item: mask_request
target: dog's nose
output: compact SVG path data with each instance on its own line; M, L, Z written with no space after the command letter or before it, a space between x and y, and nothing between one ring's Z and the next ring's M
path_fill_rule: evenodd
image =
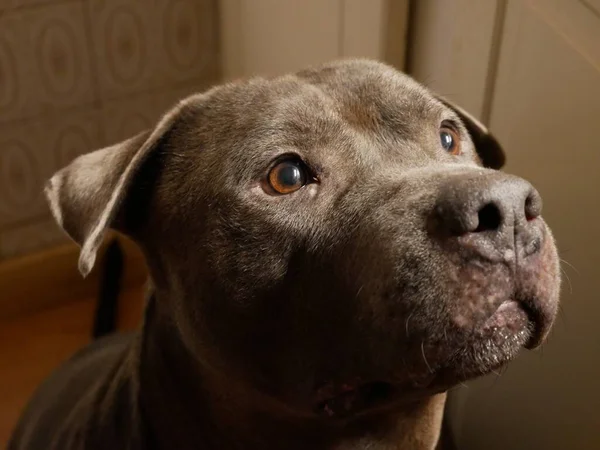
M500 256L502 259L523 258L540 251L543 237L543 229L536 219L541 215L542 203L541 196L531 184L520 178L498 173L490 175L454 178L445 182L436 205L436 214L446 235L460 236L462 244L486 257Z

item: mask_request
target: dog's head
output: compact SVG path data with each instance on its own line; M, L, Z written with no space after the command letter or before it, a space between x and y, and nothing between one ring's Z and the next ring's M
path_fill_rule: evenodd
M88 273L105 230L110 226L133 237L146 253L159 300L177 325L182 339L198 363L230 375L300 414L357 415L444 390L458 382L487 373L512 359L522 347L536 348L545 338L556 315L560 279L555 246L549 230L540 216L540 195L524 180L497 171L505 159L498 144L482 125L458 108L437 97L406 76L382 64L368 61L343 61L273 79L257 79L221 86L185 100L164 116L155 128L117 145L82 156L54 176L46 189L54 214L69 235L82 246L80 269Z

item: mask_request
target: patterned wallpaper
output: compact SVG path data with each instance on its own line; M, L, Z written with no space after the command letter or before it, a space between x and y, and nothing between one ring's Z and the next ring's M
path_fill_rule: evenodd
M42 191L44 181L55 171L65 165L76 156L128 137L153 124L160 115L179 99L195 91L201 91L218 81L219 72L217 0L0 0L0 260L38 250L66 240L50 216Z

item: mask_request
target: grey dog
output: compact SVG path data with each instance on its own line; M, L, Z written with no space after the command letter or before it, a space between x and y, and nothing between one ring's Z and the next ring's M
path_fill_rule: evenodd
M80 270L85 276L92 268L105 231L110 227L131 237L143 249L153 282L140 331L131 335L113 335L95 342L63 365L38 390L18 424L9 446L11 450L221 449L350 450L432 449L437 445L446 391L455 384L490 372L513 359L520 349L538 347L546 338L557 312L560 279L556 245L541 215L541 195L524 179L498 172L504 161L502 149L486 128L461 109L434 95L409 77L379 62L346 59L272 79L258 78L226 84L181 101L151 129L121 143L79 157L51 178L46 191L54 216L71 238L81 245Z

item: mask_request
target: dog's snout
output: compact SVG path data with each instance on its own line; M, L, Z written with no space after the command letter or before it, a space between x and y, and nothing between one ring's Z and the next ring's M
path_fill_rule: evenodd
M542 230L535 220L541 215L542 203L540 195L534 187L523 179L502 174L495 174L490 176L466 177L448 180L442 187L436 206L435 212L444 234L459 237L464 244L485 256L500 255L505 258L515 255L527 256L540 250L542 239Z
M486 192L480 192L479 195L484 198L489 196L491 199L480 207L476 204L475 208L479 208L476 212L466 209L457 213L462 214L477 214L477 227L473 230L460 230L463 232L477 232L498 230L504 225L511 225L515 226L520 225L538 218L541 214L541 198L538 192L530 185L524 181L521 183L513 183L513 185L507 185L507 183L499 183L493 190Z

